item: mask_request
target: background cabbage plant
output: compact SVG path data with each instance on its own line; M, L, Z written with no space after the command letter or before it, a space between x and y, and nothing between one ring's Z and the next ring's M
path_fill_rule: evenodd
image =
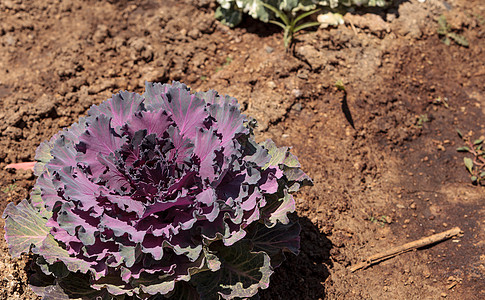
M38 178L29 200L24 200L17 205L10 203L4 211L6 237L11 255L15 257L30 251L34 254L33 269L29 284L35 292L46 299L122 299L128 296L137 299L227 299L251 297L268 286L270 274L285 259L284 252L298 253L300 227L287 216L296 209L291 193L312 181L301 170L297 159L284 147L279 148L270 140L257 144L253 135L254 122L242 115L235 98L220 95L214 91L193 93L182 83L173 84L147 83L145 94L120 92L98 106L91 107L87 116L40 145L36 153L35 174Z
M388 4L390 1L382 0L216 0L220 5L216 11L216 18L226 25L233 27L237 25L241 22L243 13L246 13L253 18L264 22L268 22L275 19L274 14L268 9L264 7L263 3L268 4L285 13L295 15L300 11L309 11L319 7L327 7L333 9L338 7L363 6L377 6L382 7Z

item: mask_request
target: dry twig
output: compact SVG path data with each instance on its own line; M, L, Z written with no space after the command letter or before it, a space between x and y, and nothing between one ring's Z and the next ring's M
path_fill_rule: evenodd
M459 234L461 231L459 227L455 227L447 231L429 236L400 246L395 247L380 253L373 255L369 257L364 261L356 264L350 268L351 272L354 272L360 269L364 269L372 265L406 252L434 244L443 241Z

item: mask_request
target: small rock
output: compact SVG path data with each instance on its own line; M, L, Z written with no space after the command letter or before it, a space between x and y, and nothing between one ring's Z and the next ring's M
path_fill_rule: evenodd
M297 103L293 105L292 108L294 110L298 112L300 112L302 109L302 105L301 103Z
M304 80L308 79L308 72L306 70L300 69L298 72L297 77L301 79L305 79Z
M105 25L101 25L103 24L99 25L93 35L93 40L97 43L103 43L105 40L109 35L108 27Z
M187 33L189 34L187 34L190 38L195 39L199 38L201 34L199 30L195 28L193 29L192 29Z
M269 81L268 83L267 81L267 86L271 89L275 89L276 87L276 86L275 82L271 81Z
M300 98L302 95L302 93L300 89L294 89L293 88L292 93L296 98Z
M267 46L266 45L265 50L268 54L273 52L274 50L274 48L269 46Z

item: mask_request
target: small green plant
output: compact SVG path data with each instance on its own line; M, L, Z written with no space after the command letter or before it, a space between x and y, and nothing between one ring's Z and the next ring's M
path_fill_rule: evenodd
M451 44L451 40L452 40L459 45L464 46L462 47L466 47L470 46L468 41L464 36L451 31L451 26L447 23L445 15L441 15L438 20L438 27L437 32L441 37L442 35L442 42L448 46Z
M484 144L484 140L483 138L472 140L466 137L458 130L457 131L458 134L467 145L457 148L457 152L465 152L473 154L473 158L465 157L464 159L464 163L467 170L470 174L472 183L478 185L485 185L485 151L483 148Z
M224 67L229 65L233 60L230 56L226 57L225 62L221 65L223 66L220 66L216 67L215 71L216 73L222 70Z
M417 118L416 127L421 128L423 127L424 123L429 122L430 120L427 114L423 114L421 115Z
M433 99L432 104L440 106L442 105L443 106L446 108L449 108L448 99L447 97L443 97L443 99L440 95L438 98Z
M335 87L339 90L344 91L346 91L345 85L344 85L343 81L339 79L339 81L338 79L335 83Z
M392 221L391 217L384 215L383 215L379 217L370 216L368 219L369 221L382 227L383 227L387 224L390 224Z
M233 60L233 58L228 56L227 58L226 56L226 62L225 60L224 66L226 66L230 64Z
M286 13L266 3L263 3L264 6L275 13L275 14L282 22L271 20L269 22L276 25L280 26L284 31L284 40L285 48L288 49L292 42L295 34L301 30L311 27L318 26L321 24L318 22L309 22L298 25L299 22L305 18L320 11L319 9L308 11L297 16L291 13Z
M16 185L17 184L14 183L10 184L4 188L2 190L3 193L8 194L14 191L16 187Z

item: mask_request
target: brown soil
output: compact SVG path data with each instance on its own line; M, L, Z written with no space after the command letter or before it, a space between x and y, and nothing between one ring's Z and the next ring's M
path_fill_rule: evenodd
M258 139L271 138L280 145L290 145L316 184L297 195L298 216L303 226L301 255L291 257L272 275L270 287L260 293L263 299L485 299L485 187L472 185L462 159L468 155L455 150L464 143L456 134L456 128L475 139L485 135L485 3L481 0L453 0L401 1L388 10L377 10L361 18L347 17L352 23L329 29L322 29L299 37L291 54L285 52L281 33L278 28L247 19L241 27L231 30L214 21L215 0L111 0L105 1L5 0L0 2L0 162L1 212L9 201L17 202L28 196L35 179L30 171L3 171L5 164L32 160L38 144L82 116L91 105L100 103L121 89L143 92L144 81L182 81L196 90L212 89L237 97L246 113L259 121ZM28 257L13 259L8 255L6 243L0 239L0 299L36 299L26 284ZM348 268L366 257L394 246L449 229L457 225L465 232L462 236L390 259L367 269L351 273ZM471 44L467 49L454 43L447 47L436 33L437 18L444 13L454 31L463 34ZM345 92L335 87L337 79L345 85ZM439 97L448 99L447 105L436 103Z

